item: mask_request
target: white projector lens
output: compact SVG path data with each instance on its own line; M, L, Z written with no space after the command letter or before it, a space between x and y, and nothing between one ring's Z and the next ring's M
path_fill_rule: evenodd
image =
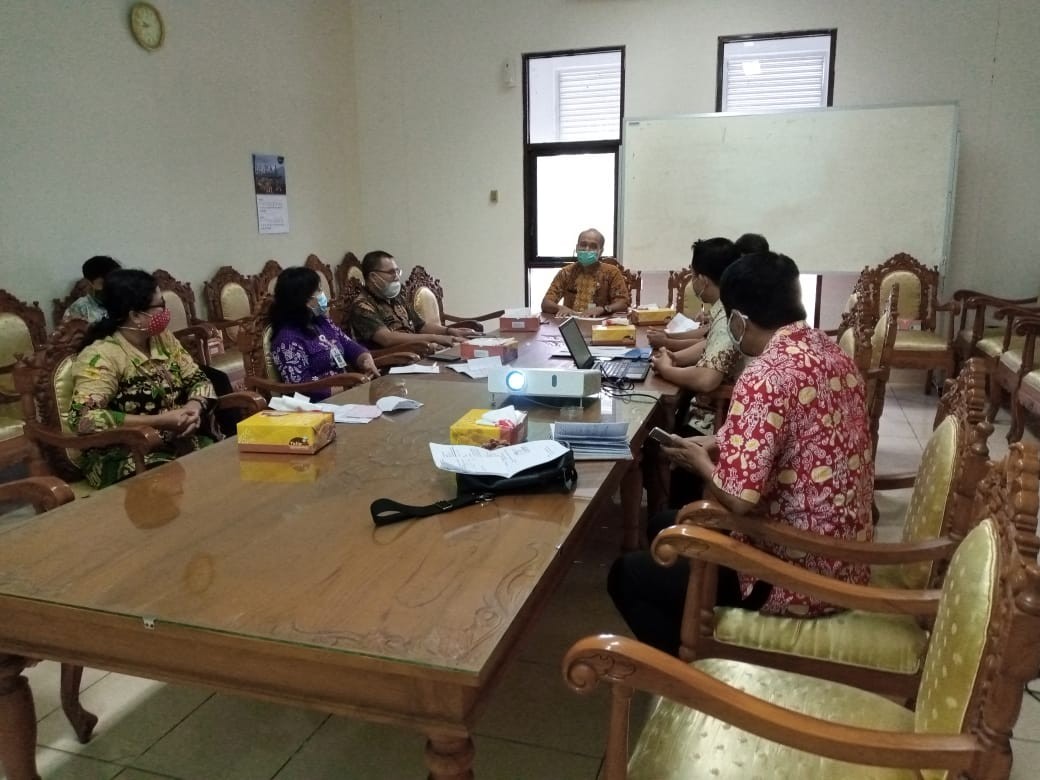
M510 390L517 391L523 389L526 384L526 379L522 371L511 371L506 376L505 381L506 385Z

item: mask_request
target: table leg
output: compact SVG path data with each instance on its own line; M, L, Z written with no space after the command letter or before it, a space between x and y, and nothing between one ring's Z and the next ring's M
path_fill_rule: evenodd
M26 658L13 655L0 655L0 763L3 767L9 780L40 780L35 764L36 736L36 723L33 699L28 680L21 674L26 665Z
M623 534L622 547L623 551L632 551L640 549L640 511L643 489L642 462L641 453L635 453L635 459L631 463L620 483L620 494L623 517Z
M424 757L429 773L428 780L473 780L474 776L472 769L475 751L472 740L468 736L460 737L431 734L428 738Z

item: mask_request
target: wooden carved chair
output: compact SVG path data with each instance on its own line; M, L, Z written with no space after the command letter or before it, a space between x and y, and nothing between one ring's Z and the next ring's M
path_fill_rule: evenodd
M840 559L873 565L872 586L898 592L937 586L944 571L944 564L970 528L976 486L986 472L988 453L986 442L993 428L984 420L984 380L980 363L967 363L958 380L955 407L934 431L926 446L905 517L901 542L893 544L838 540L798 530L754 516L734 516L711 502L696 502L681 510L677 521L714 529L741 532L755 540ZM877 615L854 603L848 611L819 621L775 616L734 608L715 608L715 570L702 562L693 563L682 628L680 656L686 659L724 657L796 672L807 673L893 695L911 696L917 684L928 633L912 613ZM906 487L906 479L877 477L875 488Z
M283 269L279 263L273 259L268 259L264 265L259 274L255 277L257 298L261 299L266 296L271 296L274 292L274 287L278 277Z
M1038 351L1038 338L1040 338L1040 314L1032 316L1023 316L1016 321L1015 334L1023 340L1018 375L1011 397L1012 424L1008 434L1009 443L1021 439L1025 428L1027 413L1031 412L1035 415L1040 415L1040 351Z
M14 509L0 515L0 528L7 530L21 523L32 522L34 516L12 508L23 506L30 507L36 515L40 514L72 501L75 497L71 488L62 480L48 476L22 479L0 485L0 504ZM88 742L98 721L97 716L84 709L80 701L80 689L83 667L62 662L60 690L61 706L79 741L84 744Z
M318 273L321 287L330 301L334 298L335 294L334 281L334 275L331 267L315 255L311 254L306 259L303 265L308 268Z
M693 290L692 283L693 272L689 267L676 271L670 271L668 281L668 307L674 307L680 313L694 320L703 320L707 313L707 306L696 294Z
M446 313L443 306L443 290L439 281L433 278L422 265L416 265L412 270L404 286L405 294L421 318L425 321L453 327L467 327L480 332L484 332L484 327L481 323L498 318L504 314L504 310L494 311L474 317L461 317Z
M225 374L234 389L242 389L245 373L241 355L233 350L229 352L224 350L224 344L228 337L226 331L232 325L224 321L215 323L201 320L197 315L194 291L189 283L179 281L166 271L161 269L153 271L153 276L171 314L170 329L200 366L208 366Z
M898 284L900 289L897 307L898 319L919 324L920 330L901 330L897 332L891 365L895 368L921 369L927 371L926 392L931 391L934 372L941 369L947 377L954 375L955 355L953 343L952 323L946 336L939 332L938 314L947 311L952 317L958 313L960 305L955 302L940 304L938 300L939 276L937 267L928 268L908 254L899 253L878 266L864 269L856 285L871 290L874 301L886 301L891 286Z
M1037 510L1036 481L1039 467L1035 450L1013 449L997 476L984 484L977 525L955 552L942 590L895 592L848 585L840 589L842 603L879 612L935 615L913 710L878 693L814 677L721 658L701 659L689 664L627 638L609 635L581 639L563 658L564 679L576 692L591 692L601 680L611 685L612 697L603 777L607 780L684 780L698 778L741 780L751 777L812 778L816 780L875 780L952 776L988 780L1009 777L1012 758L1010 738L1022 704L1023 690L1040 663L1040 567L1019 555L1011 534L1013 514ZM655 553L669 560L681 554L777 581L807 583L814 577L803 570L781 572L767 555L716 532L690 525L669 528L655 541ZM633 689L661 696L629 757L628 710Z
M19 355L31 354L46 342L45 317L37 302L26 303L4 290L0 290L0 467L24 460L28 454L27 443L23 436L23 419L19 399L12 376L14 365Z
M1013 307L1029 307L1038 305L1038 297L1014 299L1002 298L978 291L967 289L962 289L953 293L952 300L960 306L959 321L956 330L954 341L955 354L958 361L963 361L973 356L983 357L992 362L998 358L1002 350L1006 325L996 320L994 314L997 310Z
M346 288L349 281L353 279L358 281L363 284L364 280L361 268L361 263L353 252L347 251L343 258L335 270L335 274L336 288L341 295Z
M296 392L307 393L320 390L338 392L368 381L365 375L353 372L345 372L309 382L293 384L284 382L279 374L273 359L271 348L272 333L268 315L271 299L267 299L256 316L247 319L238 330L239 348L244 357L246 370L245 385L268 398L277 395L291 395ZM376 366L381 369L396 365L406 365L420 360L419 354L400 349L380 353L372 352Z
M611 256L602 256L600 260L619 268L624 278L629 291L629 299L630 307L635 307L641 304L641 297L642 275L642 271L632 271L621 265L615 257Z
M256 279L242 274L230 266L222 266L211 279L204 283L203 294L206 301L210 323L221 328L226 335L225 346L233 346L235 342L238 322L256 313L258 306Z
M80 451L88 448L118 446L124 447L134 456L138 472L145 470L145 454L162 445L160 432L148 426L124 426L87 434L75 433L69 429L65 415L70 407L74 382L72 367L86 332L86 323L81 320L71 320L61 324L46 344L32 355L24 356L15 364L14 377L25 421L25 434L31 446L30 471L35 474L50 474L64 479L80 497L93 491L85 482L77 464ZM237 411L244 416L266 408L264 400L254 392L236 392L217 398L217 408Z
M995 353L989 358L990 374L990 419L994 420L1006 394L1012 397L1020 384L1022 377L1039 367L1035 351L1026 359L1025 353L1026 337L1018 328L1019 322L1040 317L1040 306L1008 306L996 310L994 315L997 320L1003 321L1004 329ZM978 342L977 349L989 349L982 345L988 340L984 339Z
M63 298L56 298L52 300L52 306L53 322L57 325L63 318L66 311L70 305L83 296L91 293L93 288L90 282L84 278L80 278L73 286L69 294Z

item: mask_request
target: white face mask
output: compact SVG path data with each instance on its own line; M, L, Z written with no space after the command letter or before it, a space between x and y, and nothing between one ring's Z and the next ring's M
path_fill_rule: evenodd
M730 313L727 323L730 338L736 346L738 350L744 358L756 357L745 351L742 345L742 341L746 334L748 319L746 315L734 308ZM733 325L735 316L741 321L742 325L739 338L735 335Z
M383 288L381 294L386 300L391 300L397 297L401 293L402 283L396 280L386 284Z

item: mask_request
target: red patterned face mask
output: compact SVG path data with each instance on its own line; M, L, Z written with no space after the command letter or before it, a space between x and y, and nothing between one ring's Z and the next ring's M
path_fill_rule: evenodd
M167 308L163 308L150 315L146 329L147 333L152 337L158 336L166 330L170 323L171 319L171 313Z

